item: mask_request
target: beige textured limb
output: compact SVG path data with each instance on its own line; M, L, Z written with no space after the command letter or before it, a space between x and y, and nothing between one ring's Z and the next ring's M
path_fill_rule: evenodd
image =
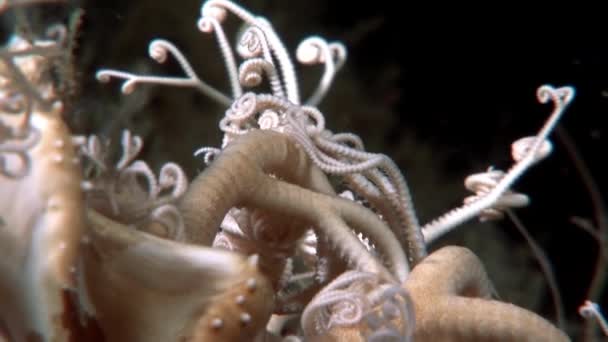
M275 132L258 130L239 137L229 145L205 171L194 180L179 206L185 222L187 240L204 244L210 244L223 218L231 207L249 206L292 216L305 221L320 229L335 247L349 262L389 279L408 270L406 257L395 236L385 224L370 211L351 201L312 191L302 187L320 183L319 176L307 155L294 142L284 135ZM384 255L392 272L390 273L370 254L349 228L352 228L370 238Z
M511 304L497 301L490 298L492 291L492 286L479 259L467 248L451 246L436 251L414 268L404 287L410 292L414 303L416 319L415 341L545 341L549 342L570 341L567 336L545 319L529 311Z
M14 341L42 338L46 341L67 340L70 334L62 323L64 312L64 291L74 288L74 268L83 226L83 203L80 188L81 175L80 166L67 128L61 118L61 105L57 104L49 111L35 110L30 119L31 129L39 132L39 141L27 151L29 166L24 175L18 178L7 177L0 172L0 213L3 223L0 227L0 248L2 256L0 260L0 295L2 302L0 306L0 326L6 327L7 333ZM0 113L0 118L3 122L16 125L19 116ZM23 162L6 156L7 167Z
M415 320L414 342L437 341L447 342L506 341L543 341L552 342L571 341L566 335L549 322L534 313L511 304L491 299L494 289L479 259L469 250L463 247L449 246L432 253L414 268L404 286L411 296L414 304ZM363 335L369 330L362 321L358 325L336 327L329 330L326 335L313 337L310 341L364 341Z
M106 340L111 341L240 341L249 339L265 327L274 305L271 283L259 272L256 255L247 257L228 251L179 243L150 235L124 226L89 209L88 214L90 225L83 253L83 280L80 288L91 308L89 314L97 318Z

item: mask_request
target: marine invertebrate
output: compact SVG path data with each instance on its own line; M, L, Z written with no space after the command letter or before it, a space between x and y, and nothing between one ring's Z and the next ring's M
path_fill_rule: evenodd
M436 250L416 266L402 287L413 305L411 314L392 316L397 318L410 317L405 323L397 320L387 329L378 329L377 336L371 334L367 340L399 340L411 338L416 341L569 341L568 337L548 321L530 312L511 304L496 300L494 288L480 261L468 248L449 246ZM317 337L318 340L363 341L361 334L370 329L361 322L374 321L371 316L354 324L325 328L327 335ZM415 324L415 329L408 332L414 336L396 335L396 329L407 327ZM379 311L389 314L396 309L385 306L370 312L375 313ZM332 298L320 299L318 304L325 302L323 306L331 305ZM328 317L337 314L341 309L330 309ZM365 275L349 275L352 281ZM310 320L305 311L303 322ZM331 325L331 318L326 320ZM344 296L349 295L345 290ZM325 295L330 295L330 290ZM334 297L339 298L338 293Z
M61 117L62 105L44 71L50 58L58 53L57 41L47 40L30 43L21 37L15 36L2 53L0 63L1 131L0 140L0 213L3 223L0 227L0 244L3 254L0 270L0 295L3 299L0 309L0 335L15 341L30 339L57 340L67 340L71 332L61 323L68 314L64 299L75 286L74 274L81 236L84 231L83 200L80 188L81 173L80 162L72 145L70 133Z
M273 293L269 281L259 272L257 255L247 257L218 249L214 249L182 244L131 229L117 222L110 220L94 211L89 211L89 228L82 258L82 281L79 290L86 299L88 315L96 318L105 339L109 341L146 341L152 338L170 341L204 341L208 340L239 341L262 333L273 307Z
M530 312L513 305L492 299L494 291L479 259L466 248L451 246L437 250L422 262L412 273L405 286L411 294L415 308L417 323L414 337L416 341L432 341L436 340L455 341L481 341L485 340L516 341L569 341L568 337L549 322Z
M60 270L69 269L70 279L61 289L79 294L76 311L99 326L96 337L113 341L180 340L193 341L277 337L265 327L272 314L301 314L300 328L293 333L312 339L416 339L509 338L516 336L540 338L549 330L560 341L568 338L537 315L516 307L489 300L489 285L478 260L468 252L452 248L427 256L427 242L415 213L406 180L392 160L384 154L365 151L362 139L351 133L334 133L326 129L323 114L316 108L346 58L344 46L315 37L304 40L296 54L301 63L324 63L325 70L318 87L308 99L302 102L291 58L270 23L227 0L209 0L201 7L200 31L216 34L224 58L233 95L226 95L202 81L176 46L162 38L150 42L149 55L160 63L174 56L187 77L158 77L105 69L96 73L99 80L123 79L122 90L126 94L147 83L192 87L229 106L218 127L225 133L220 148L202 148L195 153L204 155L208 167L189 183L177 164L165 164L158 178L144 162L135 159L143 143L139 137L123 133L123 156L114 164L104 152L105 142L94 136L70 139L76 146L42 140L27 144L17 154L11 144L17 135L12 125L4 125L7 138L0 139L2 168L10 171L15 160L25 167L17 172L4 172L0 175L22 187L39 167L49 168L43 156L23 152L35 145L41 148L64 148L70 163L70 186L64 190L37 183L34 190L44 195L47 186L58 192L69 191L74 204L65 211L77 219L62 226L70 232L66 247L50 245L52 252L68 250L71 254ZM547 125L517 157L516 167L479 189L480 199L464 206L466 213L444 225L455 225L468 218L502 209L509 186L533 163L552 126L572 98L571 88L540 87L540 99L551 100L557 106ZM10 321L6 336L17 340L30 334L52 339L52 326L19 326ZM231 14L248 24L234 52L221 25ZM351 197L337 195L327 175L340 176L350 190ZM501 323L487 314L496 311L510 318ZM28 99L37 97L24 86L20 94ZM38 120L27 112L22 118L27 125ZM11 223L16 221L3 205L1 213ZM54 318L45 311L36 311L43 321ZM528 327L516 328L523 319L537 323ZM268 82L269 92L257 91L264 80ZM76 331L68 329L58 340L65 340ZM466 298L471 287L480 300ZM46 213L34 212L26 217L44 218ZM24 85L47 89L29 79ZM51 288L46 288L33 291L33 297ZM244 60L237 69L236 53ZM29 71L9 74L16 79ZM60 123L59 105L53 117ZM55 228L44 222L42 231ZM13 103L6 99L3 106L10 108ZM14 241L0 236L2 244ZM2 285L12 291L17 284ZM84 158L75 159L77 149ZM54 162L67 163L63 156ZM43 126L44 134L54 132ZM455 316L451 304L460 311ZM16 271L1 269L3 274ZM2 233L15 233L3 228Z

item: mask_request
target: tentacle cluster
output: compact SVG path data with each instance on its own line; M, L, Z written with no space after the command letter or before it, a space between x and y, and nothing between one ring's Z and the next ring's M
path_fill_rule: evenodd
M85 158L85 180L82 184L82 188L86 192L88 205L103 214L120 222L178 241L183 241L183 220L175 204L184 194L188 186L188 180L180 166L174 163L167 163L161 168L158 179L145 161L135 159L143 146L142 139L138 136L134 136L128 131L124 131L121 138L122 154L116 164L112 165L108 141L93 135L86 138L77 136L74 140L80 144L80 152Z
M303 312L301 321L304 332L307 337L329 334L335 338L344 337L345 332L352 328L354 334L369 341L402 340L411 341L415 321L412 302L409 294L398 285L383 282L374 274L356 271L347 271L339 276L321 290L312 300Z
M301 101L294 64L270 22L227 0L207 0L202 7L198 27L201 32L216 35L231 87L229 95L202 81L177 47L167 40L158 39L150 43L148 55L161 64L170 56L180 64L185 77L159 77L106 69L97 72L98 80L123 79L122 93L131 93L139 84L150 83L195 88L228 107L218 126L225 135L220 148L205 147L195 151L211 166L195 179L177 206L186 222L184 235L187 242L213 245L243 254L257 254L260 259L260 267L277 293L276 313L302 313L301 326L306 336L331 335L346 339L349 334L370 340L411 339L416 329L409 288L400 285L408 283L410 269L427 259L427 244L456 225L476 216L486 219L498 217L505 208L525 204L527 198L508 189L536 161L546 146L546 137L574 94L571 88L540 87L538 94L540 102L552 101L556 107L544 128L535 137L514 143L515 165L507 173L491 170L487 174L470 176L465 185L477 194L466 199L464 205L422 228L417 219L408 185L396 164L385 154L367 152L361 139L352 133L334 133L325 128L325 118L317 106L322 100L346 57L345 46L315 36L304 40L296 50L296 60L303 64L323 64L325 69L317 87L309 98ZM102 161L99 174L110 173L117 184L96 186L94 182L84 183L89 190L104 189L108 216L119 217L124 206L135 223L159 204L173 203L183 192L173 191L169 201L159 200L157 188L163 188L162 173L158 182L147 166L135 160L131 150L139 150L142 143L127 137L122 139L125 155L114 167ZM232 15L246 24L235 46L229 41L223 26ZM327 178L328 174L340 177L352 193L351 199L338 198ZM122 198L118 189L123 187L152 200L132 203ZM83 152L92 160L101 160L99 143L88 141ZM211 320L205 327L221 328L223 321ZM142 189L138 179L147 183ZM170 185L180 188L178 181ZM356 202L365 202L368 208Z
M283 44L269 22L228 1L212 0L202 6L198 27L202 32L215 34L224 58L232 90L232 103L220 123L220 128L225 134L221 149L206 147L198 150L195 154L203 154L207 164L238 136L256 129L269 129L288 134L302 147L317 166L326 173L343 176L352 186L357 194L372 204L389 225L402 244L406 246L411 261L416 262L427 254L406 182L394 162L385 155L365 152L359 138L351 134L334 134L325 129L324 115L315 107L326 93L336 73L343 66L346 56L346 49L340 43L330 43L319 37L312 37L303 41L297 49L296 57L301 63L308 64L324 63L325 70L318 87L302 106L293 64ZM137 83L154 83L184 86L194 86L225 104L226 95L217 96L221 91L208 88L193 71L190 65L177 48L167 41L155 40L150 45L150 56L162 63L170 52L182 66L187 78L162 78L150 76L140 76L113 70L100 70L97 78L106 81L112 76L128 80L123 84L123 92L130 92ZM228 12L246 23L247 27L240 36L235 52L244 60L237 70L234 51L223 30L222 23L228 19ZM264 79L268 80L271 90L269 94L246 92L242 89L260 86Z
M428 244L458 226L465 221L479 215L483 219L498 217L504 208L522 206L527 204L527 197L510 192L510 188L528 169L547 156L552 150L551 144L548 140L549 135L574 97L574 88L568 86L559 88L555 88L549 85L538 87L537 98L540 103L552 103L554 107L552 113L535 136L519 139L513 144L511 154L515 162L507 172L495 171L491 170L481 175L474 175L466 180L466 186L478 194L474 197L467 198L464 205L450 211L422 227L425 238Z

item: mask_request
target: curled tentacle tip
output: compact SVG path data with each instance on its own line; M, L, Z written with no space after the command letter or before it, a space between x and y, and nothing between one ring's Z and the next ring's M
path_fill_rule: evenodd
M203 155L203 159L205 164L208 165L213 161L215 157L221 153L221 150L216 148L207 147L203 147L195 151L194 156L196 156Z
M255 94L249 92L243 95L234 102L231 106L226 112L226 117L224 118L236 123L244 122L250 119L257 111L257 100Z
M159 185L164 188L172 188L173 190L171 196L176 199L182 196L185 192L187 188L188 184L187 178L185 174L179 165L174 163L166 163L161 169L159 179Z
M301 42L298 46L296 52L296 57L299 62L303 64L314 64L323 63L325 59L322 51L321 44L327 45L327 43L322 39L318 37L309 37Z
M213 17L201 17L197 22L197 26L200 31L206 33L212 33L214 29L214 27L211 18Z
M163 40L153 40L149 45L148 52L149 56L159 63L163 63L165 62L167 58L168 50Z
M347 49L345 45L343 43L339 42L330 42L328 46L334 57L339 60L345 60L347 56Z
M511 146L511 155L514 161L518 162L526 156L531 148L533 147L536 141L537 137L533 136L534 137L526 137L516 140ZM545 139L542 142L534 158L537 160L543 159L549 155L553 150L553 146L550 141Z
M267 45L266 38L263 32L260 28L255 26L251 26L246 29L241 36L237 45L237 51L241 57L246 59L249 58L259 57L263 52L264 46Z
M264 73L271 75L275 74L275 69L273 65L269 62L264 59L258 58L254 58L246 61L240 66L239 71L239 81L243 86L248 87L252 87L257 86L261 84L264 78Z
M579 307L578 311L581 316L585 318L590 318L596 315L597 312L599 312L599 305L595 303L588 300L586 300L583 305Z
M568 104L573 99L575 92L575 88L570 86L566 86L558 88L554 88L553 86L549 85L544 85L539 87L537 91L537 97L540 103L546 103L554 98L562 104Z
M208 152L208 148L207 147L203 147L198 149L193 153L193 156L198 157L200 155L202 155Z
M105 70L99 70L95 75L96 79L101 82L104 83L106 83L110 81L111 77L111 73Z
M568 86L564 87L562 87L557 89L558 94L564 103L568 103L571 102L575 94L575 88Z
M241 84L244 86L249 87L253 87L257 86L261 84L263 78L261 74L252 72L244 75L239 79Z
M579 308L579 313L583 318L588 319L595 319L599 325L604 335L608 337L608 323L606 319L601 311L600 306L596 303L589 301L591 300L586 300Z
M206 3L207 4L203 5L201 13L203 18L206 17L210 17L215 19L219 21L220 22L224 21L227 15L227 10L217 5Z
M136 135L134 136L131 135L130 131L124 130L122 135L122 139L121 143L123 147L123 150L127 151L132 156L137 155L141 150L143 146L143 139L139 136Z
M124 83L121 87L121 92L126 95L133 93L134 89L135 90L137 82L134 80L129 80L125 82Z
M280 123L280 118L278 113L274 111L270 110L265 110L259 118L258 120L258 124L261 130L262 129L272 129L278 127Z
M470 175L465 180L465 185L467 189L475 193L475 195L469 196L464 199L464 204L469 205L481 199L493 190L505 175L504 171L490 169L486 172ZM492 206L481 211L479 217L481 222L499 220L503 218L506 209L523 207L529 205L530 201L528 195L512 192L514 191L507 190L497 198Z
M495 170L491 169L486 172L473 174L466 177L464 183L466 188L472 191L476 191L482 187L484 187L487 189L494 187L499 180L504 176L504 172L500 170Z

